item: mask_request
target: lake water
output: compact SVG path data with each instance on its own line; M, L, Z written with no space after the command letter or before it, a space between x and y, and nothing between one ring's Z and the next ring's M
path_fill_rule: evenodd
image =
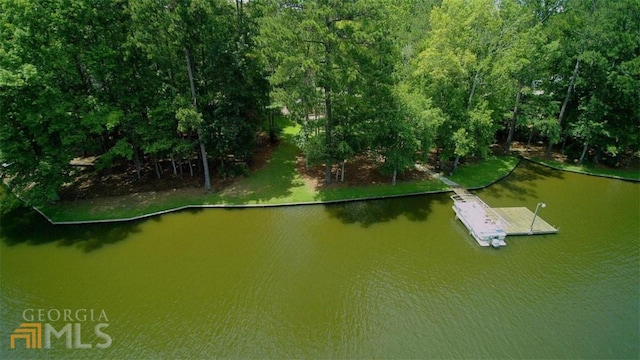
M31 213L3 219L0 246L0 358L305 358L639 358L640 348L640 184L555 171L525 162L509 178L475 193L493 207L525 206L533 210L540 200L548 204L539 215L561 231L556 235L508 237L506 248L480 248L454 216L448 193L368 202L259 209L213 209L185 211L127 224L52 227ZM25 349L25 337L15 337L15 349L10 349L10 337L21 334L21 323L41 323L42 349Z

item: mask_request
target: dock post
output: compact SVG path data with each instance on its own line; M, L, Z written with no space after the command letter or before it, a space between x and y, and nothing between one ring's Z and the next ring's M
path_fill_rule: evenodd
M533 228L538 212L540 208L545 208L546 206L546 204L542 202L539 202L536 207L536 208L532 222L528 234L531 235L533 234Z

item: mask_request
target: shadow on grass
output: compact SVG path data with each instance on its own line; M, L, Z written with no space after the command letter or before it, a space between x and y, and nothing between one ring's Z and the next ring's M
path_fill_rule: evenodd
M331 217L340 219L343 223L350 224L359 224L363 227L368 227L377 223L388 222L396 219L403 215L411 221L425 221L433 210L432 209L433 204L438 203L442 204L450 201L447 194L430 194L426 195L409 196L398 198L379 200L356 201L339 204L333 204L325 205L325 208Z
M640 170L635 166L630 166L630 168L611 168L588 162L584 163L581 165L567 163L539 157L533 157L531 161L541 163L553 168L564 171L599 177L611 178L635 182L640 182Z
M448 178L464 187L474 189L472 188L484 187L500 178L509 174L517 164L519 160L515 157L509 156L493 156L480 162L464 165L459 168L454 175L448 177Z
M280 142L265 166L265 168L240 181L234 185L224 193L219 195L221 200L226 203L233 204L262 203L272 202L274 199L287 198L292 195L292 189L304 185L302 181L297 178L296 163L296 157L301 153L297 146L293 144L293 140L286 136Z
M438 180L424 180L422 181L412 181L404 183L399 183L394 186L386 184L380 184L357 187L349 187L322 189L318 190L313 199L317 201L328 201L382 197L405 196L417 196L421 194L437 192L445 192L449 190L449 187Z
M140 231L139 226L143 220L132 222L113 224L67 225L52 225L38 213L28 208L19 208L1 217L0 237L7 246L14 246L19 244L40 245L52 243L56 243L60 246L74 246L87 253L97 250L108 244L113 244L125 240L129 235Z
M508 196L517 200L522 201L532 197L536 197L537 193L536 188L536 181L548 178L555 178L560 179L564 178L563 172L525 160L521 162L515 170L507 177L497 182L496 186L490 186L482 190L494 197L499 198L504 196Z

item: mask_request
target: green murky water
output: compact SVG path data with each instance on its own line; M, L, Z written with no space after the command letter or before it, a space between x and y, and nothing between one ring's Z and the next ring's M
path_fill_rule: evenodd
M3 219L0 246L1 311L0 358L66 357L71 358L298 358L302 357L343 358L639 358L640 348L640 184L576 175L530 165L520 167L509 178L478 193L491 206L524 206L533 209L539 200L548 203L539 215L561 229L558 235L507 238L508 246L502 249L480 248L455 219L448 194L335 205L265 209L185 211L130 224L63 227L51 227L26 215L18 219ZM23 337L15 340L16 349L10 349L10 337L28 319L60 332L41 335L50 339L49 349L26 349ZM64 333L66 323L79 324L80 329ZM96 334L93 327L99 323L109 325ZM64 309L88 311L66 315ZM37 309L44 309L40 320Z

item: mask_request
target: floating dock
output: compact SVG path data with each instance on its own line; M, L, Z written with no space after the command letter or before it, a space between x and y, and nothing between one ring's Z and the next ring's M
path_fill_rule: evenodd
M524 207L513 207L493 208L486 204L478 197L472 194L460 185L441 175L433 172L423 166L416 165L420 170L425 171L435 178L439 179L450 187L456 194L450 197L454 202L453 210L470 233L481 246L489 246L498 247L506 245L504 240L507 235L529 235L554 234L559 231L543 219L537 214Z
M481 246L492 246L496 248L506 245L505 237L509 235L527 235L550 234L557 233L558 230L528 209L524 207L515 207L493 208L485 203L478 197L469 193L466 190L458 188L455 195L451 196L454 201L453 209L456 214L456 218L460 219L470 233Z
M525 207L505 207L503 208L493 208L493 210L501 216L505 221L503 224L503 228L507 235L528 235L551 234L557 233L558 230L537 215L534 222L534 213ZM531 226L533 221L533 227Z

